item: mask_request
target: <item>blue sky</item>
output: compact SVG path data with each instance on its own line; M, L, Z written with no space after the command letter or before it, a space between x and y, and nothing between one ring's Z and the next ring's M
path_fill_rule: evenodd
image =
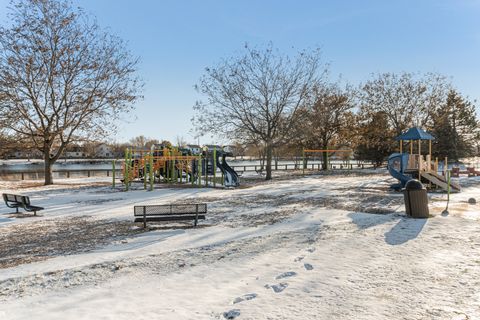
M146 83L144 94L145 99L137 104L135 113L136 119L122 125L122 131L117 134L117 140L124 140L140 134L160 139L175 140L176 136L182 136L189 141L194 140L189 134L193 103L200 98L193 87L202 74L205 67L215 65L221 58L233 55L240 50L246 42L252 45L262 45L270 41L283 52L293 52L300 49L322 47L325 61L331 64L332 77L336 79L339 74L354 85L368 79L372 73L385 72L438 72L452 77L452 82L463 93L473 99L480 99L480 0L463 0L387 1L383 0L277 1L270 0L260 1L204 0L200 1L122 0L73 0L75 4L97 17L99 24L127 40L133 53L141 57L140 74ZM8 0L0 0L0 18L3 23ZM208 143L211 139L202 139L201 143Z

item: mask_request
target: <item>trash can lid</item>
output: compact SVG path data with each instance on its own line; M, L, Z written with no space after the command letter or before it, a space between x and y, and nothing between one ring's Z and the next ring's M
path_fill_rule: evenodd
M405 190L420 190L425 189L425 188L422 183L419 180L413 179L407 182L405 186Z

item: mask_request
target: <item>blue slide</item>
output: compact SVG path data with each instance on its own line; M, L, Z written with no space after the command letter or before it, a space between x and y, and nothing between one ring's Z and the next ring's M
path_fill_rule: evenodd
M400 184L396 184L391 187L395 189L400 189L404 187L407 182L413 178L409 175L405 173L408 166L409 153L394 153L389 156L387 168L388 168L390 174L395 178L400 181Z

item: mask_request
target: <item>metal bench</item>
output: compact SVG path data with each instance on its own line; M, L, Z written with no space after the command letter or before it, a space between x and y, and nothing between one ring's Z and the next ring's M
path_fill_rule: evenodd
M16 213L20 212L19 211L19 208L23 208L26 211L30 212L34 212L34 215L36 215L36 212L44 209L43 207L35 206L31 205L30 200L28 196L17 195L13 194L8 194L4 193L3 198L7 207L14 208L16 209Z
M146 205L134 206L134 223L142 222L145 229L148 222L171 221L181 221L194 220L194 226L197 226L198 220L200 219L204 220L207 212L207 204L174 204L170 205Z

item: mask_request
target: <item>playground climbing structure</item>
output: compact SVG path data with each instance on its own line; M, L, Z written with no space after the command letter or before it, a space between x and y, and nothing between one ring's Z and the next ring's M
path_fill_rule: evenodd
M396 138L399 143L400 152L391 154L388 159L388 169L390 174L399 181L399 184L393 185L393 188L398 189L403 188L408 181L412 179L419 179L431 188L439 188L453 192L459 192L461 190L459 185L450 181L449 175L447 158L445 158L442 169L440 171L438 158L432 160L432 141L434 137L418 127L414 127ZM428 155L422 155L422 141L428 141ZM403 152L404 142L407 142L410 148L410 152ZM417 152L414 154L414 146L417 145Z
M235 187L239 186L239 178L237 174L226 162L226 157L231 156L220 147L215 147L211 149L205 149L200 155L192 155L190 150L173 147L163 147L155 149L153 146L150 150L127 148L125 151L125 158L122 170L122 181L127 191L133 182L143 182L145 189L152 190L155 183L163 183L190 184L193 186L213 186L222 185L226 187Z

